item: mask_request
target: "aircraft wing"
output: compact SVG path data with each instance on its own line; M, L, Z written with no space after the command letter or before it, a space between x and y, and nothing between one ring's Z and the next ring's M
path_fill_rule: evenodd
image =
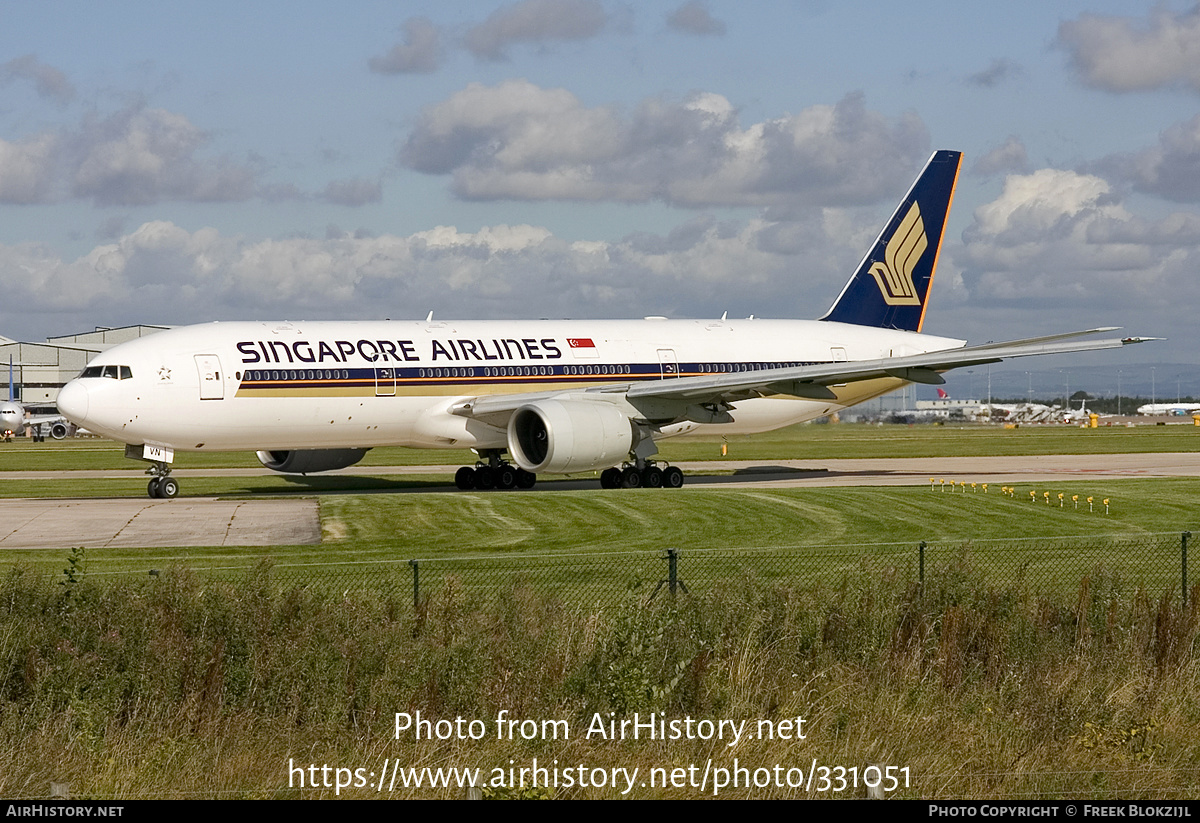
M939 373L955 368L993 363L1011 358L1117 348L1145 340L1141 338L1121 338L1082 340L1076 338L1113 329L1096 329L1073 333L929 352L920 354L870 360L834 362L805 366L650 382L631 385L625 393L630 399L641 397L676 398L702 402L743 399L747 397L778 394L817 399L835 399L828 387L832 385L888 377L893 377L916 383L939 385L945 382Z
M1117 348L1155 338L1116 338L1083 340L1079 338L1115 329L1106 327L1090 330L873 360L843 361L793 367L635 382L616 382L586 390L583 394L620 394L630 401L645 400L673 401L693 405L730 403L754 397L785 395L817 400L837 400L830 386L889 377L916 383L937 385L945 382L939 373L955 368L993 363L1011 358ZM563 395L559 390L535 393L483 396L459 403L452 409L453 413L503 426L513 411L528 403Z

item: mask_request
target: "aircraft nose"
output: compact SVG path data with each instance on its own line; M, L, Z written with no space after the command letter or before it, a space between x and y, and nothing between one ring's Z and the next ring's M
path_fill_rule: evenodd
M89 404L88 389L78 380L69 381L60 391L57 400L58 411L72 422L80 425L86 420Z

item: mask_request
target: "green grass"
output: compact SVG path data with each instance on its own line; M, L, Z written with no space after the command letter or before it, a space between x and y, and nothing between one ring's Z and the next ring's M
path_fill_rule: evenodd
M248 566L267 556L281 564L348 564L415 559L576 553L655 552L672 546L686 552L720 548L736 554L760 550L831 548L848 558L857 558L869 545L897 543L912 547L921 540L950 542L976 540L1173 532L1200 527L1200 479L1136 479L1020 487L1015 499L995 492L958 494L930 491L928 487L879 487L764 489L569 491L535 490L519 493L327 494L320 497L324 544L259 548L90 549L88 553L90 571L142 571L182 562L194 567ZM1028 488L1112 499L1111 513L1093 512L1028 503ZM8 557L58 571L68 547L56 550L8 551ZM1001 557L1012 549L997 548Z
M917 588L908 576L858 568L833 585L741 579L673 600L625 598L609 609L554 596L522 583L500 582L483 602L468 588L445 586L429 598L419 620L398 594L280 583L264 565L223 585L178 569L155 579L112 581L85 577L66 587L14 570L0 577L0 759L0 794L11 799L44 798L48 780L69 783L76 798L162 798L461 797L460 789L377 789L375 781L347 789L297 787L291 763L373 768L395 761L406 767L478 767L488 776L511 764L638 768L718 767L810 769L810 762L859 768L876 762L907 770L898 798L1057 798L1114 800L1192 798L1200 785L1200 670L1194 653L1200 630L1195 594L1189 606L1102 573L1083 578L1064 597L1048 598L1026 586L997 585L964 559ZM598 739L584 734L594 717L632 720L634 714L738 723L804 717L804 741L746 735L735 748L700 739ZM570 726L571 738L434 740L396 731L395 712L419 712L427 720L478 720L491 730L496 717L560 721ZM863 791L798 782L791 786L724 788L721 798L862 798ZM628 797L712 797L712 784L655 788L638 780ZM558 798L619 797L622 789L566 786L532 794Z
M1061 425L1027 426L1011 429L984 426L888 425L845 424L829 425L806 424L752 436L731 437L727 439L729 460L981 456L986 455L1105 454L1191 452L1200 449L1200 428L1191 425L1083 428ZM663 441L661 447L665 457L675 460L720 460L721 438L697 437Z
M932 491L927 486L763 489L732 486L682 490L568 490L547 479L528 492L444 492L449 475L371 476L368 464L358 476L187 477L183 481L185 495L255 498L282 495L318 496L325 539L321 545L256 548L88 549L88 568L95 573L138 571L181 564L199 568L245 568L267 556L278 564L330 571L383 562L489 556L655 552L670 547L694 554L715 548L737 553L770 550L830 551L839 559L813 559L807 567L829 569L856 562L867 546L900 543L908 553L919 541L976 542L976 552L996 568L1011 567L1012 547L989 547L978 540L1178 532L1200 526L1200 479L1095 480L1068 478L1049 484L1021 484L1014 498L1004 497L994 485L987 494ZM761 459L829 454L863 457L893 453L988 454L1071 452L1100 442L1099 451L1178 451L1200 436L1192 427L1153 427L1089 430L1050 428L1008 430L981 428L834 426L809 426L732 442L731 459L752 447ZM22 469L64 460L114 461L119 469L139 465L123 459L119 449L100 440L73 443L15 444L0 451L0 464ZM1 493L16 496L75 497L141 497L146 481L138 476L126 479L41 479L7 483ZM8 557L58 572L70 547L8 552ZM380 448L367 455L372 464L406 461L415 456L447 460L449 453ZM684 458L703 458L705 449L719 451L719 441L680 441L671 446L692 451ZM187 461L256 463L252 455L186 455ZM1029 491L1066 495L1066 508L1029 502ZM1027 558L1044 568L1062 567L1062 549L1049 556ZM1072 509L1071 495L1096 499L1096 510ZM1098 501L1112 499L1109 515ZM425 489L421 494L388 494Z
M762 434L727 438L729 460L753 460L1067 454L1188 452L1200 449L1200 428L1189 425L1084 428L1057 425L1029 426L1013 429L978 426L824 425L804 424ZM20 439L0 446L0 471L134 469L140 464L123 458L123 446L102 440L67 440L37 444ZM475 460L468 450L421 450L385 446L369 451L360 466L407 465L461 465ZM664 460L720 460L721 437L706 437L668 439L660 444ZM260 465L251 452L221 453L177 452L176 468L255 467Z

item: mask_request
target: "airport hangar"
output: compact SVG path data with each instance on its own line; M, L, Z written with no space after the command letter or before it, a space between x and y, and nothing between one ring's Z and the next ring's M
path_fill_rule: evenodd
M13 367L13 381L17 388L16 397L9 397L9 384L7 379L0 379L0 398L21 402L28 410L40 413L57 413L56 403L58 392L65 383L76 377L97 353L124 342L166 330L169 326L147 325L136 325L115 328L96 327L93 331L47 338L46 343L25 343L0 336L0 369L6 369L10 359Z

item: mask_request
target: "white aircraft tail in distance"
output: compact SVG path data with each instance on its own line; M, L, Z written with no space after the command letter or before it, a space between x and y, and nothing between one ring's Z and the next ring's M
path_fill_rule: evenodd
M601 471L602 487L679 487L685 480L679 468L654 460L659 438L702 431L722 434L762 432L827 415L911 383L942 384L941 371L1017 357L1122 347L1138 338L1082 339L1107 328L964 348L964 341L921 333L961 158L959 152L939 151L933 155L829 310L820 320L678 320L434 321L288 322L226 322L177 328L101 352L59 395L59 409L77 425L127 444L126 455L151 462L150 495L172 497L179 486L169 474L175 451L255 450L264 466L282 472L307 473L353 466L373 446L474 449L479 459L458 471L455 484L462 489L531 487L538 475Z

